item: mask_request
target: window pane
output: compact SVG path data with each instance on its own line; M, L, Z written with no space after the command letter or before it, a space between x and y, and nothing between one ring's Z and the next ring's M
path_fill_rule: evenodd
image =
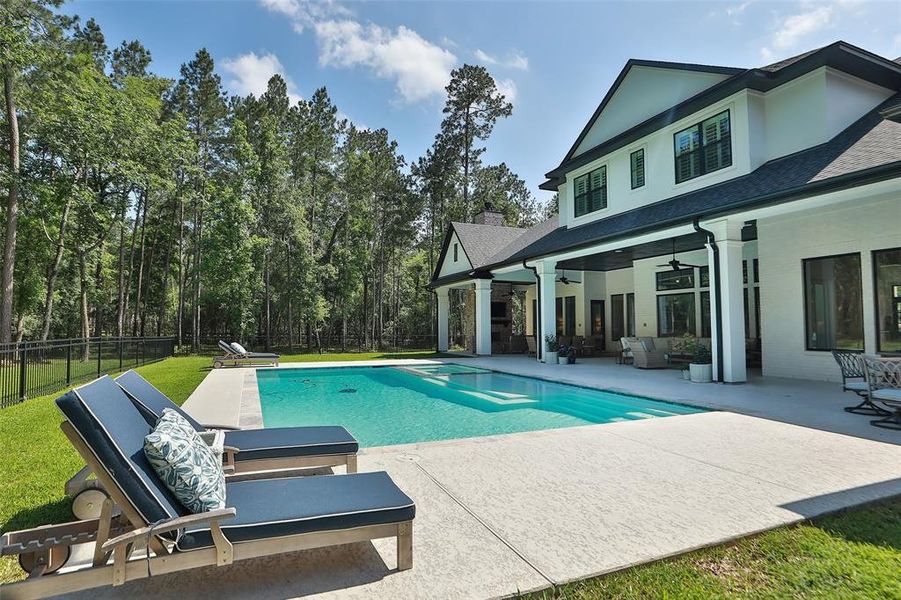
M555 300L556 332L558 336L564 334L564 326L563 303L563 299L558 296Z
M640 149L630 154L631 170L631 188L635 189L643 186L645 182L645 171L644 150Z
M576 318L575 313L575 296L570 296L565 298L565 324L564 328L566 336L571 336L575 334L575 322Z
M807 349L814 350L848 349L855 350L863 349L863 335L860 256L852 255L805 260L804 266L806 313L805 317Z
M732 158L731 151L731 132L729 111L724 112L705 120L699 124L674 134L674 148L676 179L676 184L687 180L731 165Z
M700 300L701 304L701 337L705 337L709 338L712 337L711 332L711 317L710 294L709 292L701 292L701 296Z
M874 252L875 287L877 310L878 351L883 352L901 352L901 248L897 249Z
M624 296L621 294L611 295L611 337L614 341L618 340L625 335L624 328Z
M630 293L626 295L627 302L626 313L626 335L631 337L635 336L635 293Z
M709 271L709 267L705 266L699 268L700 287L709 287L710 285Z
M686 334L695 335L695 296L694 293L658 295L658 333L660 337L682 336Z
M591 314L591 327L590 331L591 335L603 335L604 304L602 300L591 300L590 304Z
M574 180L574 213L576 217L584 215L606 207L607 203L607 186L606 165L599 168Z
M657 290L661 291L690 288L694 287L694 270L690 268L686 269L681 269L677 271L667 271L656 273Z

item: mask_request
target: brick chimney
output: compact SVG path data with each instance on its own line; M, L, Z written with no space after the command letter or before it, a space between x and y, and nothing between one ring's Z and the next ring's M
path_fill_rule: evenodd
M505 226L505 221L504 216L502 213L494 211L492 204L486 202L482 211L476 214L473 218L473 224L480 224L498 226Z

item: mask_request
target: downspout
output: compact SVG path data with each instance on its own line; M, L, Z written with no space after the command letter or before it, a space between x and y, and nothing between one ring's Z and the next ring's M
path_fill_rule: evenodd
M695 217L693 221L693 227L699 233L706 235L707 239L707 243L711 248L713 255L713 280L717 295L715 305L717 348L717 375L715 381L722 382L723 368L722 311L722 292L720 284L720 273L719 250L715 238L715 234L711 231L701 227L699 223L700 217Z
M536 359L541 360L543 356L543 348L544 344L542 339L540 339L541 327L541 285L539 276L536 267L529 267L526 263L526 259L523 259L523 267L533 272L536 283L536 313L535 317L536 321L536 327L537 331L535 332L536 340Z

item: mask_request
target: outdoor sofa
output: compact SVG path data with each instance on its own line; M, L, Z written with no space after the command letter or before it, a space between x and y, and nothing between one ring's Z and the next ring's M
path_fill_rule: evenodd
M277 367L279 364L280 355L273 353L269 353L249 352L242 346L236 342L229 344L222 340L218 340L218 346L223 352L222 356L213 357L213 368L220 368L226 366L273 366Z
M359 442L342 426L308 426L239 430L227 430L223 432L223 461L226 475L235 477L264 472L269 476L296 475L298 469L343 466L347 473L356 473ZM221 427L210 428L200 423L134 370L129 370L114 380L152 428L161 417L164 409L174 410L183 417L208 441ZM75 497L72 511L80 518L95 517L106 494L98 486L97 479L89 479L92 470L86 466L66 484L66 493Z
M652 338L648 337L636 338L638 337L630 337L626 338L622 338L623 347L629 349L632 354L634 367L642 369L648 369L667 368L669 365L664 351L657 349Z
M308 549L392 537L397 539L397 570L412 568L412 524L415 514L415 503L395 485L386 472L226 481L226 508L197 513L190 513L163 484L144 454L144 438L151 430L143 416L111 378L105 376L60 397L56 403L66 418L60 427L109 493L98 518L7 533L0 537L0 555L18 555L28 579L0 586L0 596L5 600L46 597L109 585L115 586L156 575L213 566L223 566L242 560ZM87 554L81 563L68 565L69 558ZM74 545L85 544L87 552L73 552Z

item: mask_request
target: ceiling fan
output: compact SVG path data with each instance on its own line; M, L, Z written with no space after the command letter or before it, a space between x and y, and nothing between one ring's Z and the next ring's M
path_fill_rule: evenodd
M675 238L672 241L672 260L671 260L664 264L656 265L658 267L671 267L674 271L678 271L684 268L701 268L701 266L684 263L676 259Z
M582 281L578 281L567 278L565 270L564 268L560 277L555 280L566 285L573 283L578 284Z

